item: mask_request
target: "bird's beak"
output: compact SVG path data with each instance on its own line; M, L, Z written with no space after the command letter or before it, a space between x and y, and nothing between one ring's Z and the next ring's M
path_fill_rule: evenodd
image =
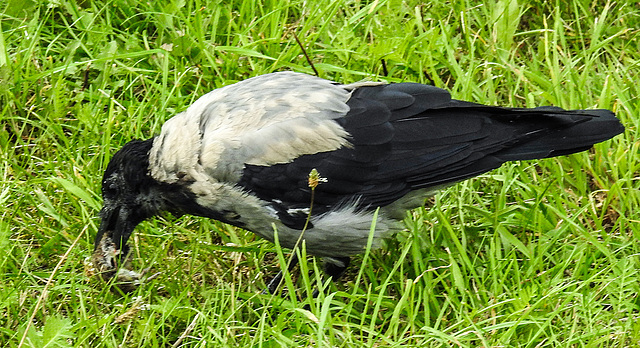
M126 243L137 224L132 221L131 210L125 206L106 203L100 213L101 221L97 236L95 242L94 251L92 257L92 263L95 270L106 281L111 280L115 275L117 284L136 282L138 276L131 276L132 272L126 269L130 261L128 253L129 249ZM123 286L118 286L123 290Z

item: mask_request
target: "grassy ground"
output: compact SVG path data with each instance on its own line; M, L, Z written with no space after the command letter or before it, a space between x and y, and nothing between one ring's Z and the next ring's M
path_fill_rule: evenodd
M8 347L146 347L417 346L626 347L640 345L640 269L639 50L640 7L636 3L579 0L557 1L432 1L424 3L390 0L188 2L184 1L64 0L35 1L9 0L0 4L0 271L0 342ZM141 224L133 240L136 270L149 267L160 274L131 295L121 296L88 275L85 266L99 221L101 175L111 155L128 140L155 135L163 122L209 90L253 76L283 69L313 73L292 33L296 33L322 77L348 83L363 79L423 82L446 88L458 99L510 106L556 105L566 108L609 108L616 112L627 128L625 134L583 153L563 158L512 164L436 195L428 209L414 209L406 230L382 248L355 259L346 280L324 290L316 300L306 297L320 273L312 257L293 280L300 291L273 297L258 293L278 269L279 249L247 232L207 220L190 217L158 219Z

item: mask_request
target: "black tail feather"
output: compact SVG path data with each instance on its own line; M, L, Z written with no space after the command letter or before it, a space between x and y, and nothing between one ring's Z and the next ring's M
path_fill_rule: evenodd
M612 111L602 109L592 110L577 110L565 111L561 109L557 110L549 116L556 118L572 119L573 123L566 126L548 130L546 134L521 143L495 155L505 162L508 161L538 159L566 155L583 151L588 149L597 143L605 141L623 132L624 128Z

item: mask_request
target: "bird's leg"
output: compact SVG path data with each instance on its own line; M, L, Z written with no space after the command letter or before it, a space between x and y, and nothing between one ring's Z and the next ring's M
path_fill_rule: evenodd
M324 269L325 274L328 275L331 281L337 281L344 273L350 263L350 257L341 257L339 258L325 258ZM276 275L267 285L265 289L261 292L264 294L275 294L281 282L284 275L283 271L281 269ZM293 250L291 259L287 266L287 271L290 273L299 261L297 253ZM316 298L320 292L316 286L312 294L312 298Z
M276 275L267 285L267 287L261 292L264 294L275 294L281 282L284 275L283 271L281 269ZM291 258L287 266L287 272L291 272L298 263L298 256L296 250L293 250Z
M348 267L350 263L350 257L341 257L337 258L331 257L333 258L325 258L324 263L324 271L326 275L328 275L333 282L337 281L344 273ZM319 295L319 291L317 287L313 292L312 297L315 298Z

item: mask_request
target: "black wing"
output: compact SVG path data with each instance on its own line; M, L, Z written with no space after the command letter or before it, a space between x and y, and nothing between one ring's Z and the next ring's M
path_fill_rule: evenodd
M450 99L449 92L435 87L411 83L402 83L358 88L348 102L350 110L346 116L336 121L349 132L351 147L299 157L290 163L267 166L246 165L238 185L252 192L262 199L274 202L282 209L308 207L311 199L307 178L313 167L328 181L317 186L314 201L314 213L322 213L342 203L358 201L360 207L375 207L389 204L415 189L436 187L461 181L496 168L507 161L537 159L580 152L625 130L611 111L605 110L575 110L569 111L554 107L523 109L493 107Z

